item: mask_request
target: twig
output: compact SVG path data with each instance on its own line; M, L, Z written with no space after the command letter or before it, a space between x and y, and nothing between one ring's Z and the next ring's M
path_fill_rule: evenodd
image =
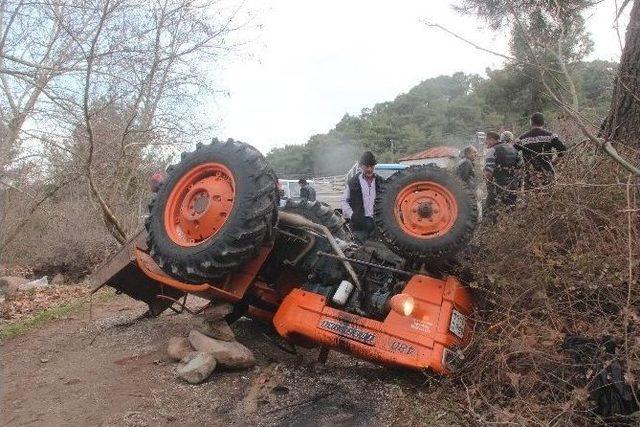
M625 364L626 374L627 378L631 376L630 368L629 351L628 340L629 342L629 327L633 281L633 267L634 263L633 252L633 233L632 212L636 206L632 207L631 196L631 191L633 180L631 175L628 175L626 190L627 212L627 232L628 266L627 293L624 320L624 343L626 363ZM640 402L636 393L634 384L632 384L631 389L637 405L640 406Z
M4 250L17 236L24 226L29 222L31 215L35 213L43 203L53 196L61 189L71 182L76 179L75 175L70 178L57 185L52 189L46 192L23 216L22 221L18 225L0 244L0 255Z
M426 26L431 27L437 28L462 41L468 44L477 49L511 61L520 62L517 58L495 51L489 49L481 46L457 34L445 27L439 24L430 22L426 20L421 20Z

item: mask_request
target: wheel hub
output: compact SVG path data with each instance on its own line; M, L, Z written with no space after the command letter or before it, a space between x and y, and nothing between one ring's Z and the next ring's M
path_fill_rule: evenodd
M193 199L191 205L192 213L200 215L208 209L209 205L210 196L208 192L199 192Z
M421 218L429 218L433 215L434 211L431 204L429 203L421 203L418 208L417 212Z
M453 195L448 189L434 182L425 181L410 184L399 193L395 203L395 215L398 222L403 231L415 237L428 239L440 236L448 232L453 226L458 215L457 204Z

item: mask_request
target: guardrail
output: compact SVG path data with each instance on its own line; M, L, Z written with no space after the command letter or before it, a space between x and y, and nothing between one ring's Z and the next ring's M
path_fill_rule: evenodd
M317 200L329 204L333 209L337 209L341 208L341 198L346 184L344 175L337 176L317 177L312 178L314 182L313 186L316 191Z

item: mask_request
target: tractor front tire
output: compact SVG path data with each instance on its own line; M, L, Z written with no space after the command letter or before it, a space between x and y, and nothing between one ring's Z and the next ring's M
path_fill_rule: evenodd
M270 242L277 217L277 178L265 158L254 148L247 144L229 139L225 142L214 141L211 145L198 145L194 152L182 154L182 159L178 164L167 169L167 177L149 206L149 215L146 224L150 254L162 269L176 279L191 283L199 283L219 279L226 274L237 270L247 261L256 257L261 246Z

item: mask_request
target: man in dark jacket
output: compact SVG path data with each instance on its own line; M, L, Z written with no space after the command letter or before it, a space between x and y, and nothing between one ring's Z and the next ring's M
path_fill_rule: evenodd
M477 180L475 172L475 168L474 163L477 157L478 153L477 149L472 146L467 146L462 153L462 160L456 169L456 173L467 186L473 190L476 190L477 186Z
M316 193L314 188L303 178L301 178L298 182L300 186L300 198L303 200L311 201L315 201L316 199Z
M553 149L560 158L567 149L565 145L556 134L544 129L544 117L542 113L537 112L532 115L530 120L531 128L528 132L518 137L514 144L516 149L521 152L525 163L525 188L531 188L553 182L555 171L553 167Z
M359 164L361 171L348 180L342 199L342 206L343 216L350 220L351 228L357 240L361 242L365 242L371 238L375 229L373 218L374 203L376 195L379 191L383 179L374 173L374 169L377 162L374 155L367 150L360 158Z
M511 144L499 141L500 136L495 132L486 132L485 144L488 150L484 170L484 175L487 182L487 197L483 211L485 216L494 222L496 218L496 209L499 204L510 206L515 204L517 199L517 193L520 181L519 176L519 171L523 164L523 160L519 153Z

